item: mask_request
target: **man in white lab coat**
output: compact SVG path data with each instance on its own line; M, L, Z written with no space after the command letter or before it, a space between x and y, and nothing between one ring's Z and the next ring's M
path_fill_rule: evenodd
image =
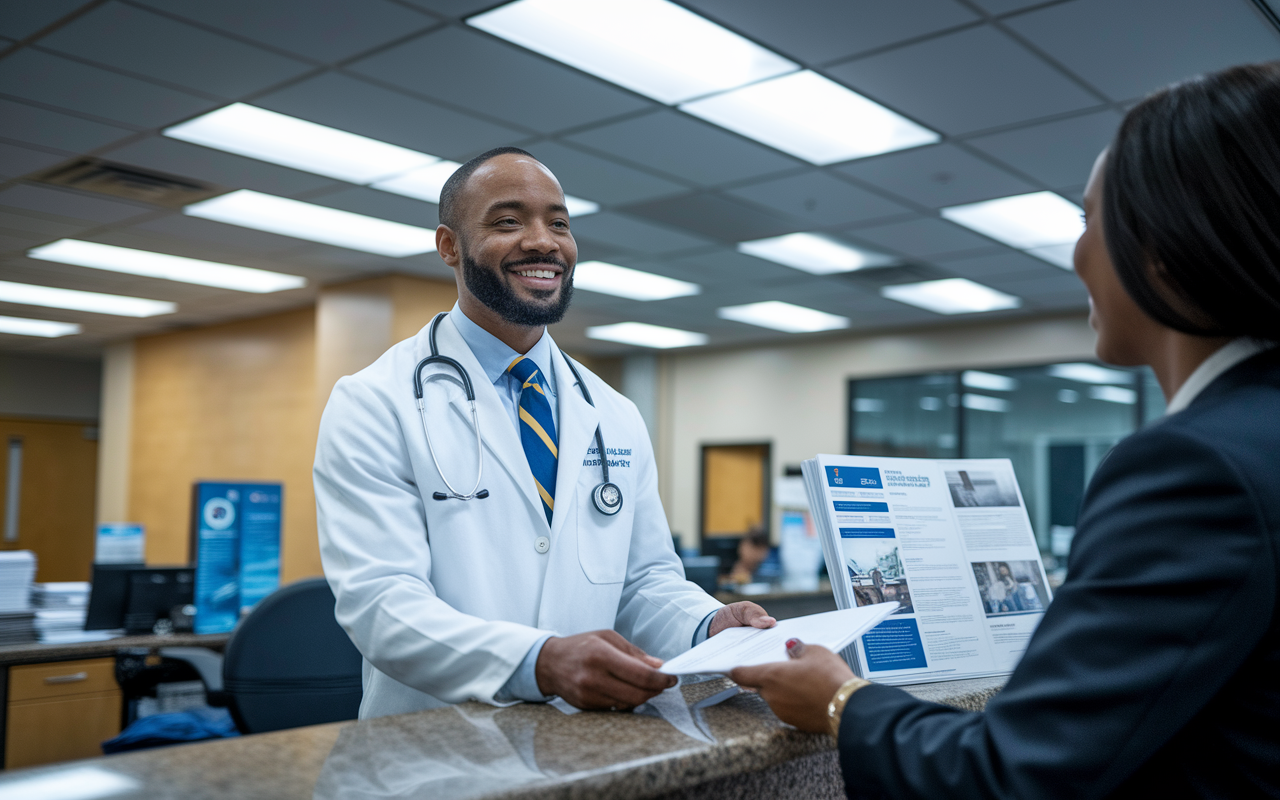
M432 352L431 326L391 348L375 364L338 382L323 414L314 469L322 560L337 601L336 616L365 658L363 718L417 710L471 699L497 704L561 697L579 708L631 708L675 683L656 666L731 625L771 626L775 621L753 602L724 606L684 579L657 492L657 475L647 429L634 405L580 365L582 386L545 327L561 319L569 303L577 254L562 190L550 171L525 151L499 147L461 166L442 191L437 244L440 256L456 273L460 301L437 325L437 351L456 361L473 386L480 438L457 370L436 361L421 367L422 411L415 397L415 369ZM613 515L601 513L591 497L604 478L599 459L608 458L609 480L621 491L622 507ZM597 425L607 452L598 452Z

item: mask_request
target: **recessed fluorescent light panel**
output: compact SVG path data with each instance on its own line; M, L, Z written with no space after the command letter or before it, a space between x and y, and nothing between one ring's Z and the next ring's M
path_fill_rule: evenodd
M939 135L816 73L805 70L680 105L681 110L817 165L824 165L938 142Z
M187 206L183 210L184 214L264 231L392 257L403 257L435 251L435 231L419 227L247 190L240 190Z
M1049 366L1048 374L1054 377L1083 383L1096 384L1132 384L1134 376L1132 372L1102 367L1094 364L1084 363L1063 363Z
M142 318L176 312L176 303L148 299L10 282L0 280L0 302L48 307L104 314Z
M659 101L670 105L797 70L798 65L668 0L518 0L466 20L469 25Z
M718 317L757 326L791 333L814 332L848 328L851 322L848 318L780 301L766 301L736 306L723 307L717 310Z
M4 316L0 316L0 333L7 334L31 336L46 338L56 338L80 333L82 327L78 324L47 320L42 320Z
M242 103L235 103L164 130L165 136L284 166L355 183L366 184L381 178L401 173L439 161L437 157L373 139Z
M442 160L436 163L384 180L371 184L373 188L438 204L441 192L445 183L461 164L452 161ZM599 205L591 201L565 194L565 203L570 217L585 216L599 211Z
M997 374L973 370L967 370L962 373L962 383L966 387L991 391L998 391L1007 392L1016 390L1019 382L1013 378Z
M970 394L967 393L962 396L962 403L965 408L969 409L1001 413L1006 413L1009 409L1009 402L1003 399L984 395Z
M1021 307L1021 299L966 279L954 278L914 283L885 286L881 288L881 296L941 314L980 313Z
M845 272L894 263L894 259L888 256L863 250L823 235L810 233L794 233L781 236L739 243L737 251L813 274L821 275Z
M270 271L70 239L64 239L30 250L27 255L31 258L117 272L248 292L263 293L299 288L306 285L305 278Z
M941 209L944 218L1065 269L1071 269L1073 246L1084 230L1082 208L1052 192L1043 191Z
M658 300L699 294L702 289L699 285L600 261L578 262L573 272L573 288L644 301Z
M705 345L709 339L705 334L636 322L625 322L608 325L587 327L586 334L589 338L659 349Z
M1131 389L1108 385L1090 386L1089 396L1094 399L1121 404L1130 405L1136 404L1137 398L1136 392Z

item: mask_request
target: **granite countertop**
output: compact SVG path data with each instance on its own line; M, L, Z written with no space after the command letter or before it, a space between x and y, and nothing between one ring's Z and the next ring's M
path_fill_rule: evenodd
M111 656L123 648L202 647L222 651L231 634L172 634L163 636L155 635L122 636L98 641L70 643L29 643L0 646L0 666Z
M502 709L475 703L360 722L338 723L126 754L0 774L0 800L34 795L40 784L23 781L71 781L102 788L101 798L210 798L350 800L381 798L615 798L619 799L752 796L835 797L844 795L831 738L800 732L780 722L757 695L740 692L724 677L679 685L631 713L589 712L566 714L552 706L523 704ZM1003 685L1004 677L903 687L919 697L971 710L980 709Z

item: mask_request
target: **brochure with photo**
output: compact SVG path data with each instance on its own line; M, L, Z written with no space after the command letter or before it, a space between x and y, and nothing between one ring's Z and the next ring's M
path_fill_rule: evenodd
M801 465L813 520L817 528L838 608L850 609L897 601L898 609L843 652L859 675L889 685L993 676L1012 672L1052 598L1030 521L1009 459L946 460L820 455Z

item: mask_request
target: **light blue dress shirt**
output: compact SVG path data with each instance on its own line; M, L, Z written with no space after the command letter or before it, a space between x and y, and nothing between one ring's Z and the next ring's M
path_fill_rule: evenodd
M520 354L467 317L456 303L450 313L451 320L497 392L514 428L519 432L518 407L522 385L520 381L506 371L509 366ZM536 678L536 663L542 647L552 634L548 633L533 645L509 680L494 696L498 702L512 702L518 700L533 702L544 702L551 699L539 690ZM533 361L548 385L547 400L559 427L556 381L552 362L555 352L549 332L545 328L542 337L525 355ZM691 645L706 640L710 623L716 612L711 612L696 629Z

